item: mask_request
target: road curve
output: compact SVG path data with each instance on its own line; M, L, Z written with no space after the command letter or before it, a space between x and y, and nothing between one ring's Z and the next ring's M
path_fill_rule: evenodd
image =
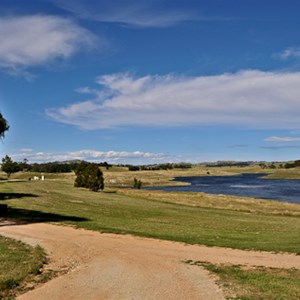
M186 245L182 243L143 238L126 235L107 234L64 226L41 223L37 224L0 226L0 234L21 240L32 245L38 244L44 248L49 256L49 263L48 268L55 270L67 270L66 274L58 277L37 288L18 297L17 299L28 300L50 299L52 300L101 299L198 299L213 300L224 299L222 292L207 271L197 266L192 266L182 262L186 260L205 261L213 263L226 263L285 268L300 268L300 257L292 254L275 254L266 252L246 251L215 247L209 247L194 245Z

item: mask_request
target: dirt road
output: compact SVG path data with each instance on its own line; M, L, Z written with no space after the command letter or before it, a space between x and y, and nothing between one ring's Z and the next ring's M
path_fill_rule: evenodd
M274 254L263 252L246 251L191 245L173 242L142 238L125 235L103 234L96 232L47 224L29 224L31 225L0 226L0 234L19 239L32 245L40 244L47 252L50 259L49 268L57 270L66 269L67 273L17 298L20 299L44 299L59 300L94 299L198 299L213 300L224 299L222 292L214 282L213 278L203 269L183 263L184 260L207 261L214 263L226 263L256 265L289 268L295 267L300 269L300 256L285 254Z

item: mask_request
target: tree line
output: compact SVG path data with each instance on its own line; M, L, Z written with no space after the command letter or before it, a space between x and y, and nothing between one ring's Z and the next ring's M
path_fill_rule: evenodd
M191 163L187 163L181 162L183 163L168 163L149 165L142 165L138 166L132 165L124 165L129 168L127 169L130 171L149 170L163 170L182 169L187 169L192 168L192 164Z
M7 169L7 167L11 167L13 164L13 173L12 171L11 174L19 171L29 172L46 173L69 173L75 171L79 164L80 165L83 161L58 162L36 163L29 163L27 159L25 159L21 162L13 162L11 158L7 154L2 160L2 171L7 172L3 170L3 164L5 169ZM99 165L97 166L102 167L108 169L112 166L107 163L108 162L102 162L97 164Z

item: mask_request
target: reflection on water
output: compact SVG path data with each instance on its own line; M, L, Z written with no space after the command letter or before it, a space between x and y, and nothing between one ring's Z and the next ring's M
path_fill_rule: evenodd
M175 181L186 182L191 184L188 186L182 186L154 187L148 189L156 189L168 191L201 192L215 194L221 194L242 196L283 201L283 202L300 203L300 180L276 179L263 179L262 177L267 174L240 174L242 175L228 176L182 177L175 178Z
M240 184L237 184L229 186L232 188L265 188L268 186L264 185L248 185Z

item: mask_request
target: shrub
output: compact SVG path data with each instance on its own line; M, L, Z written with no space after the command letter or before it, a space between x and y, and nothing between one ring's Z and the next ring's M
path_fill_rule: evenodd
M141 189L142 185L142 181L135 178L134 179L134 188L137 189Z

